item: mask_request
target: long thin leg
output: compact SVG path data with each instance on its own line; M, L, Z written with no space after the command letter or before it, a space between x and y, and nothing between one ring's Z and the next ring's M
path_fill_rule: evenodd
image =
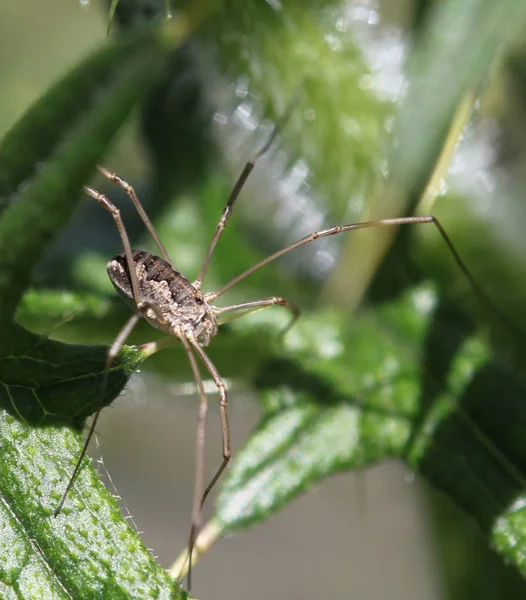
M184 336L179 336L181 341L187 354L198 390L200 401L197 425L196 444L196 461L194 494L191 525L189 537L188 550L188 589L191 588L192 555L197 533L201 525L201 515L202 501L204 486L204 459L205 437L206 420L208 407L208 402L200 372L190 344Z
M132 186L116 174L111 172L99 165L97 167L100 173L113 182L120 186L126 193L132 202L140 217L159 249L163 258L169 263L171 264L170 258L166 250L153 226Z
M508 327L513 326L506 317L494 304L477 282L467 267L438 219L433 216L412 216L406 217L360 222L341 226L337 226L324 230L314 232L274 253L254 265L230 281L218 291L206 294L207 301L211 302L233 287L239 282L266 265L288 253L317 239L355 230L379 227L387 227L413 224L432 223L436 227L458 266L470 283L475 293Z
M136 272L134 266L133 256L129 239L120 214L120 210L114 205L111 202L106 196L87 186L84 186L84 191L98 202L112 215L122 241L124 249L129 272L131 285L134 298L136 304L139 310L142 305L140 298L139 287Z
M208 250L197 278L193 284L199 289L208 268L211 258L219 239L221 236L232 213L233 206L257 162L268 150L271 146L279 132L289 117L293 104L291 103L285 113L275 126L271 135L263 147L248 161L235 184L227 201Z
M102 408L102 402L106 391L108 379L109 370L113 361L119 353L126 340L141 317L141 313L134 313L122 328L112 345L107 354L101 390L99 397L97 409L82 449L81 453L65 491L54 513L55 518L60 513L68 494L74 483L80 470L82 463L95 430Z
M250 301L225 307L213 307L214 312L219 315L239 310L243 310L246 311L238 315L227 317L225 320L221 320L221 324L239 317L249 314L258 310L273 306L283 306L291 313L292 319L284 331L288 331L298 319L300 315L300 310L298 306L286 299L274 296L258 300Z
M87 186L84 186L84 191L98 202L112 215L122 241L128 266L133 296L138 312L133 314L122 328L109 350L106 358L104 374L96 412L80 455L65 491L54 513L55 517L60 513L68 494L74 483L80 470L82 463L95 430L102 408L102 402L106 391L111 364L118 354L133 329L149 304L141 301L138 282L134 264L130 242L119 210L106 196Z
M196 340L192 332L188 332L186 337L202 361L212 377L218 389L219 395L219 402L222 432L222 441L223 461L207 486L202 496L200 504L200 511L202 508L208 495L220 477L229 462L231 454L231 447L227 408L228 402L226 386L215 366Z

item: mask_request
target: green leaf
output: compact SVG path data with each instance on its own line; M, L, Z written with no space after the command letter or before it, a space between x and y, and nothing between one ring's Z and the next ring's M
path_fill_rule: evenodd
M387 458L400 457L469 512L504 556L526 574L524 560L523 507L526 490L526 452L521 442L526 420L524 405L526 389L515 383L510 375L489 361L490 350L478 338L465 338L460 325L442 314L435 293L425 286L375 311L364 311L350 324L335 313L311 314L287 336L284 350L262 368L257 379L265 409L264 417L229 471L216 504L216 517L223 534L265 519L325 477L343 470L363 468ZM494 409L498 400L498 419Z
M321 478L342 469L366 467L383 458L402 454L411 436L412 421L418 415L421 372L420 364L436 298L430 291L424 289L378 311L361 314L350 323L339 313L314 313L301 320L286 337L281 355L265 365L256 379L265 409L263 420L243 451L238 454L225 482L217 504L217 516L226 530L247 525L268 515Z
M90 467L83 468L61 514L56 519L53 514L81 448L79 435L64 427L31 427L2 410L0 417L0 441L3 451L0 471L2 502L0 509L0 526L2 530L0 584L3 598L36 598L185 598L186 594L177 592L177 588L145 548L136 532L132 531L121 515L116 501L100 482L97 473Z
M40 426L52 423L75 423L77 427L90 415L95 412L99 404L106 405L121 391L127 380L144 359L144 353L137 349L125 348L110 370L105 398L100 399L100 392L103 374L105 369L107 350L106 346L85 346L65 344L51 340L46 337L33 334L13 324L9 329L4 329L5 337L0 345L0 406L23 421ZM99 394L93 392L98 388Z

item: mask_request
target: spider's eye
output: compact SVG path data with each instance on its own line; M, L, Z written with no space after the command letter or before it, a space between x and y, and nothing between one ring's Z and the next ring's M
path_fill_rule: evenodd
M196 296L195 300L197 304L202 305L204 302L204 300L202 296Z

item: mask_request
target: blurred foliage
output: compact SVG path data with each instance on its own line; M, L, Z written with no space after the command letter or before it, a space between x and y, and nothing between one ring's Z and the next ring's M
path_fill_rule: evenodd
M0 476L6 507L2 522L22 549L18 565L35 563L33 584L47 597L62 597L55 575L83 597L95 597L102 588L106 597L168 597L176 588L127 527L87 461L59 518L51 518L80 449L82 420L97 409L106 352L104 346L70 346L66 341L94 342L111 339L127 317L126 309L108 298L103 266L112 252L121 252L112 221L96 203L86 204L65 228L81 197L80 188L134 108L153 170L148 181L120 172L134 184L178 269L190 276L196 274L232 183L224 171L238 173L243 163L267 140L274 124L290 107L290 117L270 151L259 162L215 254L205 289L216 288L276 249L318 228L355 220L390 217L417 210L444 145L457 145L447 134L461 101L473 92L478 98L449 170L438 172L440 200L434 208L460 253L507 322L481 303L432 227L406 227L381 267L393 234L384 229L322 240L248 278L227 296L232 302L277 294L289 297L304 308L304 318L284 339L278 335L286 320L277 308L228 325L211 346L210 354L223 376L242 378L257 388L263 409L262 421L225 476L213 523L218 536L263 520L325 476L398 456L466 511L501 556L524 575L525 538L526 416L523 372L526 286L524 274L520 166L498 162L494 99L507 74L505 57L513 54L511 74L520 88L523 56L513 45L526 21L526 8L518 2L473 0L416 3L416 41L408 58L401 33L384 24L371 4L310 1L280 5L256 0L173 4L174 17L165 23L166 3L161 0L121 0L114 5L113 38L47 91L5 136L0 146L0 387L2 446L7 450ZM145 356L141 350L126 346L112 369L104 404L110 403ZM147 247L138 217L123 203L122 215L136 247ZM21 577L2 571L4 589L22 591ZM187 380L191 374L179 347L174 376ZM155 338L155 333L141 327L129 342ZM122 191L97 182L121 206ZM36 539L53 575L29 546ZM183 6L193 16L188 22L175 12ZM199 20L204 21L196 35L188 37ZM163 355L152 360L163 371Z

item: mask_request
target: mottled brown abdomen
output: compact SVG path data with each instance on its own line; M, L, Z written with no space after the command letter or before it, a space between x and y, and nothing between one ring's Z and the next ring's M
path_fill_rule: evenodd
M139 287L140 299L142 301L159 303L159 284L165 282L170 295L170 299L177 308L184 310L185 308L190 309L196 305L203 304L201 295L184 276L159 256L140 250L134 250L132 254ZM119 254L109 261L107 268L108 274L116 290L123 299L133 309L137 308L134 300L127 261L124 254Z

